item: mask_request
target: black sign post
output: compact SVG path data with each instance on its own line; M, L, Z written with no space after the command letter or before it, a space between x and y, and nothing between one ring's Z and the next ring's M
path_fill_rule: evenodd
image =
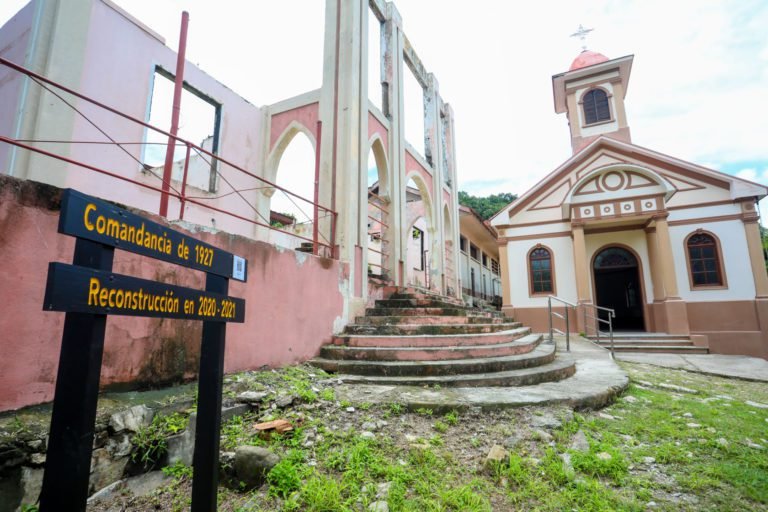
M193 466L194 470L192 512L215 511L217 504L219 439L226 322L243 322L245 317L245 300L227 296L229 278L246 281L247 262L243 259L110 204L69 189L63 193L59 232L77 237L72 264L50 263L43 310L66 312L40 503L40 511L85 511L87 499L99 384L107 316L120 315L203 320L203 330L198 389L198 411ZM205 271L207 275L204 291L111 273L115 247L128 251Z

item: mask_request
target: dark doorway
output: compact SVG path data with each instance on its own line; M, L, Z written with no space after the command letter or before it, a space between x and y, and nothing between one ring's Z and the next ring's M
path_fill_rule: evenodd
M616 315L613 321L614 330L623 330L640 331L644 330L643 305L642 290L640 284L639 267L636 257L628 250L618 247L610 247L601 251L595 258L593 267L594 271L596 298L597 305L614 309ZM605 317L601 311L601 317Z

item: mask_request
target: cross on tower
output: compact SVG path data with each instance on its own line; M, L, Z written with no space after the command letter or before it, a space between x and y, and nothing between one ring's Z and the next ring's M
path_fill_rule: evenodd
M582 46L582 50L585 51L587 50L586 42L585 41L588 34L594 30L593 28L585 28L580 24L577 31L569 36L572 37L577 37L581 40Z

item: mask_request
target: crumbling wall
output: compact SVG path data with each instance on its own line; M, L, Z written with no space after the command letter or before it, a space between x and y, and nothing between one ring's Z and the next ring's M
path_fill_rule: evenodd
M61 190L47 185L0 176L0 305L0 347L4 356L0 360L0 412L52 400L59 354L64 313L43 312L42 304L49 261L71 262L75 239L57 233ZM227 325L226 372L285 365L306 360L317 354L321 345L328 342L343 313L342 285L348 277L346 267L338 261L284 249L222 232L214 232L191 225L169 224L159 217L146 214L148 218L186 232L203 241L247 258L249 266L247 283L230 282L230 295L246 299L246 323ZM201 327L201 322L114 316L108 319L101 382L103 388L127 388L152 387L194 378L197 373ZM204 273L121 251L116 250L113 269L117 273L202 289L204 285Z

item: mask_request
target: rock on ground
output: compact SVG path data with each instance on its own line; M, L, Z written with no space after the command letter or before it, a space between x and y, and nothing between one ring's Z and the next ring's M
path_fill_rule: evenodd
M252 446L239 446L235 452L234 467L236 476L240 481L244 482L247 487L253 488L259 486L265 481L266 475L280 460L277 455L265 448Z

